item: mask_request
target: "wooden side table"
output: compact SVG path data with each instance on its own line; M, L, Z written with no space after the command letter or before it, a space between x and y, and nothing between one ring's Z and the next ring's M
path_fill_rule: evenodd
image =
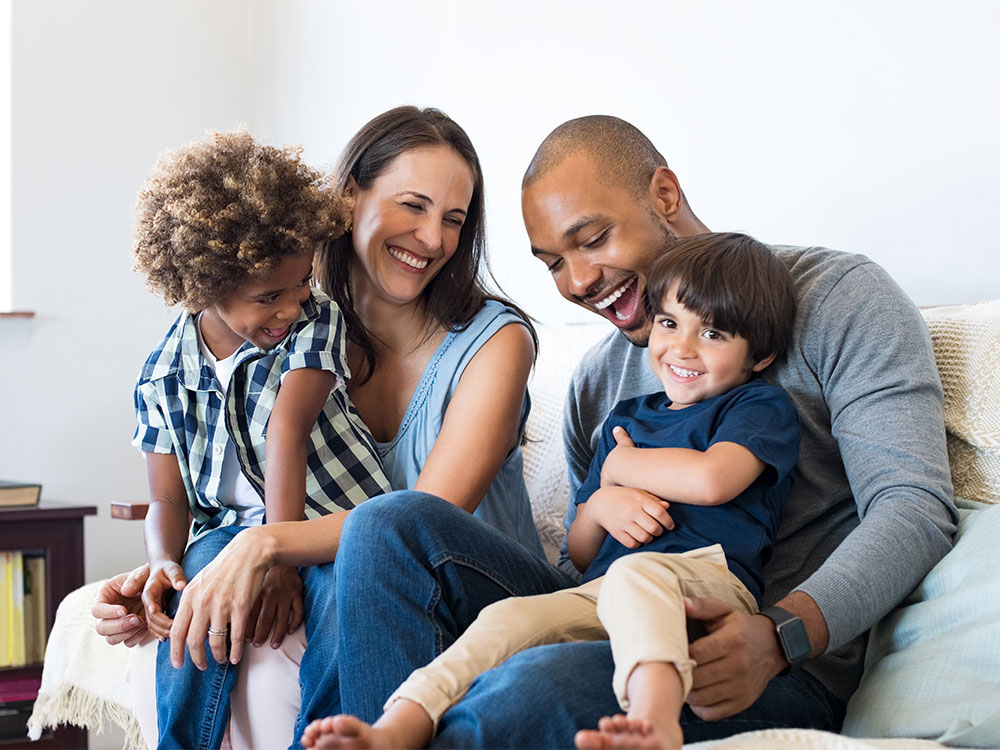
M96 507L72 505L51 501L42 501L36 506L0 508L0 550L40 552L46 558L46 608L47 632L51 631L58 605L67 594L84 584L84 538L83 517L96 514ZM0 740L0 748L24 747L30 744L31 749L60 748L87 748L87 734L84 728L64 725L54 731L46 731L38 742L29 743L25 735ZM0 669L0 685L17 680L41 679L42 664L32 664L22 667ZM16 710L26 710L24 716L25 722L31 711L30 707L21 706ZM7 711L15 710L13 706L6 706ZM21 721L16 717L10 717L15 721ZM6 707L0 704L0 711Z

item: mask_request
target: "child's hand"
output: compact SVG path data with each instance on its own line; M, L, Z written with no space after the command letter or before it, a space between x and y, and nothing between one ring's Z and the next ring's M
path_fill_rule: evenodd
M141 596L145 611L148 630L161 642L166 640L169 635L172 621L163 610L163 606L168 590L181 591L188 582L179 563L172 561L168 561L152 565Z
M674 528L674 523L668 512L669 503L643 490L620 486L608 486L597 490L588 501L594 520L613 537L627 548L634 549L653 540L665 531Z
M622 426L615 426L612 432L617 446L611 450L602 465L601 474L601 487L617 486L623 483L617 479L620 472L617 465L624 451L635 448L635 444Z
M246 625L246 638L253 641L255 646L260 646L270 638L271 648L278 648L286 634L294 632L303 621L304 613L302 580L295 566L274 566L267 571L264 578L262 591L248 617Z

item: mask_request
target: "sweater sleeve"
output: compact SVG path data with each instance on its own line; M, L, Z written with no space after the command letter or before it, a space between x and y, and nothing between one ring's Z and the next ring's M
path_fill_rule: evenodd
M830 413L831 425L861 521L818 570L798 587L817 601L829 628L829 651L868 629L906 596L950 548L957 514L954 508L943 421L943 394L927 329L917 309L885 271L873 263L865 263L846 274L819 305L808 323L807 357L814 367Z

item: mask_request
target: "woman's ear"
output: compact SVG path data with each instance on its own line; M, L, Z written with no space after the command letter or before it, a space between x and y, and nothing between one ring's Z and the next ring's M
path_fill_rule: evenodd
M772 354L759 361L752 366L752 372L758 373L762 371L772 364L776 357L776 354L772 353Z
M352 198L356 198L357 194L360 189L353 175L349 175L345 189L345 194Z

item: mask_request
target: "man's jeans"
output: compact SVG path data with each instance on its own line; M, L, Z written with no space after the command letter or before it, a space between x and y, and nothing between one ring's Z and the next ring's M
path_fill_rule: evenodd
M415 491L403 491L370 500L352 511L344 525L336 568L337 600L345 604L337 613L342 710L372 723L381 713L384 701L412 670L427 663L455 640L483 607L505 596L545 593L576 584L566 575L530 553L513 540L443 500ZM608 642L545 645L525 651L477 679L464 699L444 715L433 747L498 747L539 748L572 747L576 730L596 727L599 717L620 712L612 690L613 663ZM747 711L720 722L702 722L686 708L682 718L686 741L698 741L766 727L799 727L838 730L845 708L803 670L772 681L762 697Z

